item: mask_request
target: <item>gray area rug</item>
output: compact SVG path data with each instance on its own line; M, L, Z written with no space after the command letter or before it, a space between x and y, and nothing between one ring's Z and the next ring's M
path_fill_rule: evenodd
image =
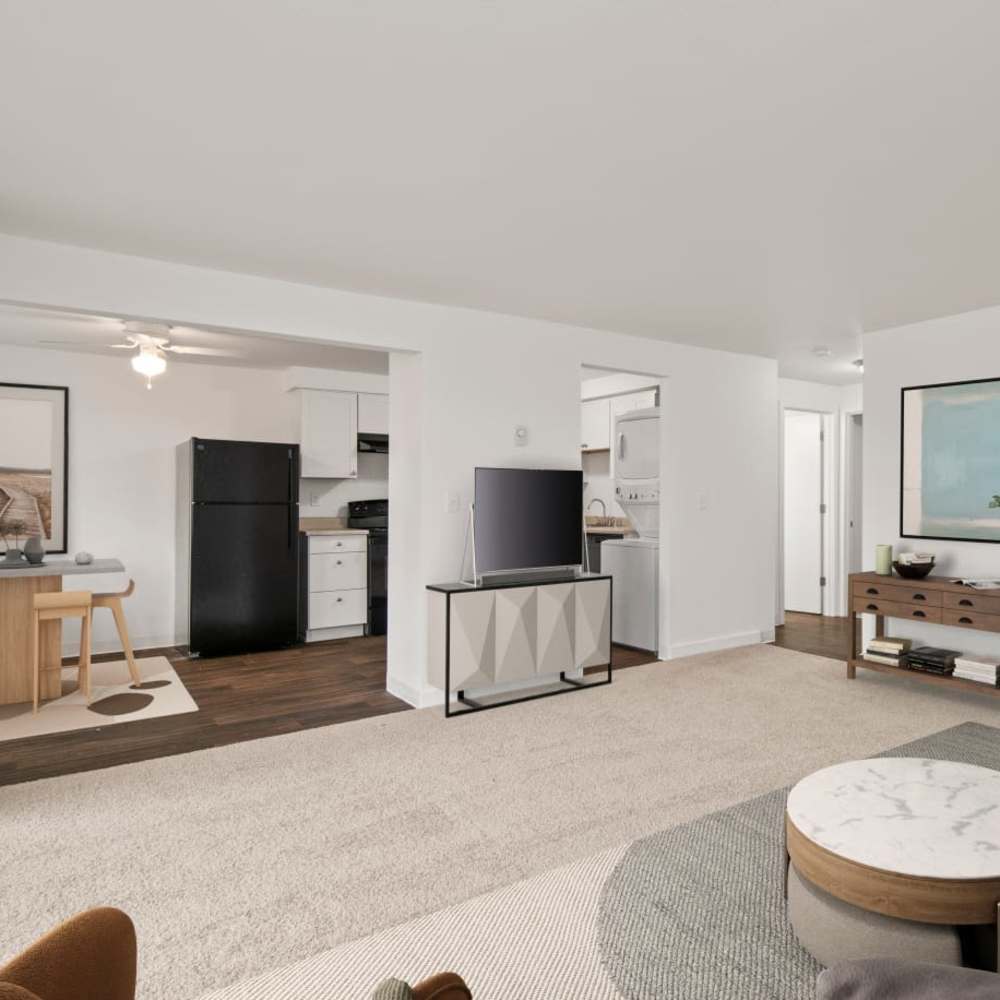
M606 971L626 1000L673 998L689 1000L745 1000L750 997L812 1000L820 966L799 946L785 918L783 818L789 787L774 791L684 825L633 842L603 887L599 905L599 944ZM961 761L1000 771L1000 729L967 723L877 754Z

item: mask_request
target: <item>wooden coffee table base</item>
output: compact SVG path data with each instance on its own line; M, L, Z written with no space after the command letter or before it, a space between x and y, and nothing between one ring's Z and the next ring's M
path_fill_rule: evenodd
M787 851L798 872L812 883L835 897L864 909L888 916L925 923L967 925L996 923L1000 904L1000 879L963 880L916 877L869 867L841 857L816 844L801 834L786 814Z
M1000 932L1000 879L942 879L910 876L867 866L836 855L805 837L786 814L785 825L787 852L791 863L800 877L835 898L858 908L887 917L923 924L958 926L991 925ZM1000 933L998 935L995 969L1000 969Z

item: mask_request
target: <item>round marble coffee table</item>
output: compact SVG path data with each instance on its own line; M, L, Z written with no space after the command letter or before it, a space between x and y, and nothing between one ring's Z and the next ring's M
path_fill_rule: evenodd
M880 758L835 765L808 776L791 789L786 808L787 850L795 875L835 899L872 913L925 925L995 925L1000 914L1000 772L967 764L915 758ZM831 906L832 937L836 938L838 921L851 911ZM798 935L812 952L805 938L823 941L827 935L815 932L815 920L811 933ZM813 892L812 906L823 897ZM911 926L917 942L921 931Z

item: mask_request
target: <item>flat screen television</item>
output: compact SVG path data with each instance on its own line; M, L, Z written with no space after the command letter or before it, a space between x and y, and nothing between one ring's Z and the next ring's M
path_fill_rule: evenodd
M542 470L476 467L475 472L474 522L476 565L479 574L508 571L582 565L583 497L583 475L581 470Z

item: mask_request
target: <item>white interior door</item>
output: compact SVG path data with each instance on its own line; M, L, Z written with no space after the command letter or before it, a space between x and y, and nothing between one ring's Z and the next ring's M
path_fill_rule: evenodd
M822 419L821 414L786 410L784 420L784 587L786 610L822 614L823 536L821 505L823 492L823 460Z

